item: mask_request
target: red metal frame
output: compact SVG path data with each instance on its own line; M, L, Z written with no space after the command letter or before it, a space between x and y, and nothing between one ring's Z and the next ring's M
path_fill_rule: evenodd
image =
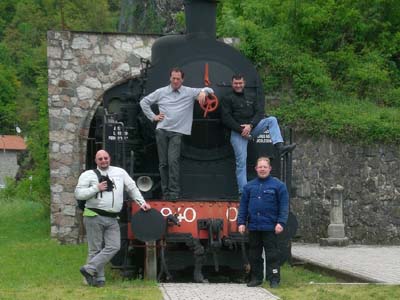
M171 214L175 215L179 220L180 226L168 226L167 231L169 233L188 233L192 234L193 238L204 239L208 239L208 230L198 230L198 225L197 221L200 219L223 219L223 232L222 236L228 236L232 233L238 231L237 220L239 205L239 201L198 201L184 200L174 201L152 200L148 200L152 207L153 208L158 210L165 217ZM128 232L128 239L135 239L129 221ZM135 204L130 207L133 216L140 208Z

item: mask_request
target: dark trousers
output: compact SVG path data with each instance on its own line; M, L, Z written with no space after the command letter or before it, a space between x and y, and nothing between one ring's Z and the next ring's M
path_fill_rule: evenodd
M266 262L266 274L267 280L272 281L280 282L280 269L279 258L280 254L279 249L277 243L277 236L274 232L270 231L249 231L249 258L251 269L252 279L256 279L263 280L263 264L262 251L264 247L265 252Z
M179 162L180 158L181 146L182 134L174 132L167 131L162 129L157 129L155 132L159 161L159 169L161 180L161 184L162 192L164 196L178 197L180 192L179 179L180 168Z

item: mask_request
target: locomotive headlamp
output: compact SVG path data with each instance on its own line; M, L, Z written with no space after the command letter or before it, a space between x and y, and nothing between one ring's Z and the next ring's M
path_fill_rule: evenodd
M153 186L153 180L148 176L142 176L138 177L136 182L138 187L140 191L145 192L150 191Z

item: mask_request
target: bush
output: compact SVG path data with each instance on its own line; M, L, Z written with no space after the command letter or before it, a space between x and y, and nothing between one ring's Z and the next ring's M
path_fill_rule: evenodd
M393 142L398 141L398 128L400 95L400 1L306 1L274 0L266 1L250 0L243 2L232 0L223 1L218 24L219 34L225 36L236 36L240 38L240 49L258 68L265 84L266 94L274 95L275 103L283 106L272 111L289 121L291 125L315 134L323 134L346 141L350 139L361 143L378 141ZM267 107L269 114L271 108Z
M299 101L289 104L282 105L279 107L271 109L271 113L279 117L281 123L295 127L300 130L315 136L321 136L326 135L349 143L366 144L378 143L399 144L400 142L400 111L382 107L377 107L374 103L358 101L354 99L347 99L344 101L341 99L334 99L337 101L318 101L314 99Z
M384 94L383 102L385 106L392 107L400 108L400 88L391 88L393 89L389 89L385 95Z
M18 199L35 202L41 204L48 213L50 209L50 201L49 192L43 193L40 188L37 188L37 185L40 184L40 177L37 181L33 176L31 177L25 178L19 181L18 182L11 178L6 178L6 183L4 189L0 189L0 198L11 202Z

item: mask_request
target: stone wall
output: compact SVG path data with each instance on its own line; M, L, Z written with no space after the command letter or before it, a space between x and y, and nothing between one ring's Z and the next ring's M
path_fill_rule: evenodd
M296 133L295 141L299 144L293 154L293 196L291 202L292 211L296 214L299 222L298 234L301 240L308 242L319 242L319 238L327 238L327 231L330 219L331 201L331 188L340 185L344 187L343 196L343 208L345 228L345 232L351 243L370 244L383 244L400 245L400 145L387 145L361 146L345 144L327 139L316 139Z
M123 34L106 34L63 31L64 32L48 31L48 45L47 51L48 61L48 98L49 120L49 150L51 189L51 236L63 243L74 243L78 242L79 221L76 212L76 202L74 198L74 189L80 172L85 169L86 147L89 126L96 109L102 100L102 96L107 89L139 74L141 69L140 58L150 59L151 53L151 47L157 36L142 36Z

